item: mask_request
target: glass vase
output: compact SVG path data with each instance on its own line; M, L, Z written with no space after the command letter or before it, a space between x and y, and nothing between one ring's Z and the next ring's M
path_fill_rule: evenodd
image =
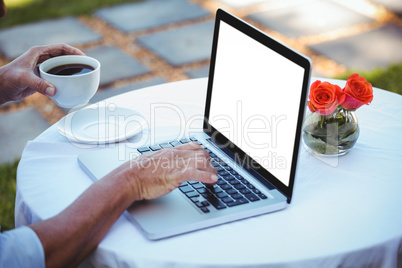
M307 107L307 113L303 125L302 137L304 145L309 152L321 156L338 156L346 154L355 144L359 136L359 127L357 118L354 111L351 111L338 107L334 112L328 115L320 115L310 111Z

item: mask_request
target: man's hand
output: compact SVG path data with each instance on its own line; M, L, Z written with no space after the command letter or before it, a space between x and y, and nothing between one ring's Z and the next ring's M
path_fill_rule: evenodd
M10 63L0 68L0 105L8 101L17 100L24 98L36 92L40 92L42 94L50 96L54 96L56 90L54 86L48 82L42 79L35 74L35 69L38 64L52 57L63 55L86 55L82 52L75 48L65 44L54 44L56 45L39 46L31 48L25 53Z
M94 183L68 207L61 213L47 220L30 225L41 241L44 249L46 260L46 267L76 267L98 244L110 228L126 209L135 201L145 199L153 199L169 193L183 182L189 180L194 180L213 185L217 180L217 172L211 164L208 153L196 143L188 143L177 147L158 151L142 155L135 159L127 162Z
M130 182L132 186L134 200L153 199L167 194L179 186L183 182L190 180L199 181L208 184L215 184L218 178L217 172L210 162L209 154L196 143L189 143L180 146L145 154L135 159L124 164L115 171L126 177Z

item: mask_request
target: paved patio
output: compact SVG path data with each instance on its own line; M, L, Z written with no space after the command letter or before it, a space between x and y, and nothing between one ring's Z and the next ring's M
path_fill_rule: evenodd
M305 36L315 35L325 33L339 29L363 24L373 22L374 20L368 17L348 8L331 1L314 0L302 1L283 1L287 3L275 8L269 8L260 12L249 15L248 18L256 21L260 23L265 27L281 33L289 37L294 38Z
M194 24L170 30L160 32L139 37L137 40L138 43L156 54L171 65L175 67L207 60L209 59L211 53L211 49L213 30L214 24L212 20L205 22Z
M296 43L302 47L304 53L313 58L313 76L330 76L334 73L340 73L347 68L355 70L368 70L402 61L402 0L370 0L371 2L356 0L285 0L146 0L142 2L125 4L97 10L92 18L80 18L70 17L33 23L0 30L0 58L5 62L12 60L33 46L38 45L64 42L82 49L85 53L98 59L102 65L100 89L91 102L99 101L111 96L153 85L173 81L207 76L209 69L208 62L210 54L215 8L219 6L230 11L285 42ZM68 112L55 106L48 98L36 94L33 101L8 104L0 108L0 163L9 162L19 157L27 140L33 139L46 128ZM389 19L384 19L383 13L388 14ZM384 10L376 14L375 10ZM41 104L32 105L34 101Z

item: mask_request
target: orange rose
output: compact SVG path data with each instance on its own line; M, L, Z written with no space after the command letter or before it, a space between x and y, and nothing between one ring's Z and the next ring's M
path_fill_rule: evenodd
M328 82L322 82L318 80L311 85L310 89L308 105L309 109L313 112L317 113L321 115L327 115L333 113L337 107L343 103L345 96L340 87L332 84Z
M357 74L352 74L348 79L345 87L343 91L346 97L342 105L343 108L349 110L356 110L364 104L369 104L373 99L373 92L372 85L367 82L365 78L360 76Z

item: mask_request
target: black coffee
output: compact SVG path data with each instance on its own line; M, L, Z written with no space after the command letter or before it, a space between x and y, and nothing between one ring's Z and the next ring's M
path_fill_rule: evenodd
M82 64L67 64L59 66L53 68L48 71L47 72L47 73L55 75L68 76L72 76L76 75L83 74L93 71L94 69L93 67L88 65Z

